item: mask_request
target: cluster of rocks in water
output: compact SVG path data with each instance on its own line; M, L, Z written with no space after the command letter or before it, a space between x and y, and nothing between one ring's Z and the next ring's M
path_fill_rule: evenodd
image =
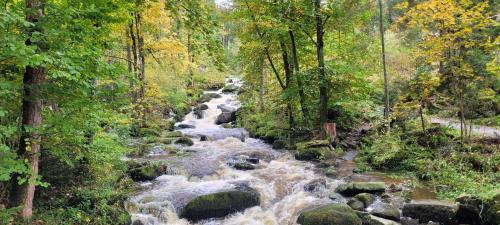
M306 210L301 213L297 221L300 225L388 225L392 224L413 225L431 224L436 225L449 225L462 224L477 225L481 224L494 225L499 224L500 220L500 211L498 211L500 202L500 195L497 195L491 202L485 203L476 198L469 196L462 196L456 199L455 203L433 200L417 200L401 204L393 200L386 192L386 185L382 182L351 182L353 183L341 184L336 188L336 192L341 194L348 199L346 203L333 203ZM310 191L312 187L308 187Z

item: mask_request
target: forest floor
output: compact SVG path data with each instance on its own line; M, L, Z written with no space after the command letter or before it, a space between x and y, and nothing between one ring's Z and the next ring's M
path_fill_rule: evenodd
M500 129L498 128L486 126L472 124L472 133L487 137L500 137ZM460 122L449 118L441 118L435 117L430 119L432 123L435 123L443 125L448 126L455 129L460 130L461 125Z

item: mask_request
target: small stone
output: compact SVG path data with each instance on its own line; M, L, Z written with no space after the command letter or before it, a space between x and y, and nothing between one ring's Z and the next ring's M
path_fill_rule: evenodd
M246 158L248 159L244 159L248 162L254 164L258 164L260 160L257 158Z

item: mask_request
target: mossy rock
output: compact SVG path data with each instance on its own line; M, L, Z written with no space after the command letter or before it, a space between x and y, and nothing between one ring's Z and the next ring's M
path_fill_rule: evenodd
M287 143L285 142L287 141L281 140L275 140L273 143L272 148L275 149L282 149L286 148Z
M296 144L297 149L297 153L295 154L295 158L299 160L314 161L320 161L318 160L325 158L323 157L331 151L331 150L329 141L325 140L316 140L312 141L306 142L301 142Z
M404 205L402 211L403 217L410 217L414 219L418 219L422 223L426 223L430 221L438 222L447 225L451 224L455 224L454 221L458 207L458 205L445 202L430 200L421 200L417 201L413 201Z
M399 209L392 205L390 204L385 203L381 204L376 204L376 208L375 206L370 212L372 215L386 219L397 221L401 220L400 219L400 214Z
M153 180L159 176L165 174L167 170L167 166L162 164L150 163L139 163L132 161L128 163L129 170L128 173L133 180L136 181L148 181Z
M385 191L385 183L383 182L350 182L352 183L343 184L339 185L336 189L336 192L340 193L344 195L351 196L361 193L381 193Z
M200 196L192 200L181 210L180 217L194 222L205 219L225 217L230 214L242 211L246 209L260 204L260 198L258 193L252 189L248 191L230 191Z
M207 94L203 94L197 101L198 103L202 103L207 102L215 98L219 98L223 97L219 94L215 93L205 93Z
M172 142L176 139L174 138L159 138L158 141L160 143L168 145L169 144L174 143Z
M172 138L181 137L184 135L179 131L165 131L167 132L163 132L161 135L162 138Z
M225 93L231 93L235 92L239 90L239 87L233 84L228 84L230 85L226 85L223 89L222 92Z
M371 205L375 200L375 195L368 193L361 193L354 196L353 199L356 199L362 202L365 208Z
M158 143L160 139L160 138L156 136L147 136L143 138L143 142L147 144L154 143Z
M353 198L354 199L350 199L347 203L347 205L349 205L352 209L361 211L365 209L364 203L361 201L357 199Z
M328 205L322 206L308 211L302 212L298 218L297 223L304 225L361 225L362 223L361 219L357 215L349 206L343 203L334 203Z
M176 142L173 143L181 145L190 146L194 145L193 141L190 138L186 137L181 137L174 141Z
M488 206L489 205L486 210L483 217L483 224L490 225L496 225L500 224L500 194L497 194L497 195L493 197L493 199L488 202Z

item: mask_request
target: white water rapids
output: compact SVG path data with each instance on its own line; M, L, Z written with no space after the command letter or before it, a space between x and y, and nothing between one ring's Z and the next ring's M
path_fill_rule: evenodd
M190 147L185 147L187 154L180 156L151 157L167 162L171 169L168 175L164 175L151 182L142 183L146 190L130 198L127 207L132 216L132 221L136 224L161 225L186 225L193 224L186 220L178 217L179 210L195 197L218 192L232 190L238 185L245 184L256 190L260 193L260 206L249 208L242 212L230 215L224 218L204 220L194 224L202 225L287 225L296 224L297 217L302 210L310 207L335 201L345 201L332 192L340 181L328 178L314 171L314 164L295 160L292 154L287 151L276 151L260 140L247 137L247 132L241 128L235 128L227 129L215 124L216 116L222 112L216 107L222 104L234 107L240 107L235 94L226 94L216 90L222 97L207 102L208 109L204 111L204 117L199 119L191 112L182 123L196 126L196 128L181 130L184 134L193 138L195 144ZM243 155L261 158L255 170L241 171L227 165L228 160L239 155ZM326 180L326 186L313 193L304 191L304 185L319 179ZM199 141L200 134L209 137L209 141Z

